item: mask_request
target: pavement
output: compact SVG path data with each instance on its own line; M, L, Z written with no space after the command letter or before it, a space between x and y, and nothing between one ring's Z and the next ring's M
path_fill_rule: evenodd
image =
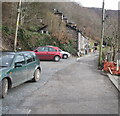
M66 60L62 59L59 63L53 62L41 62L42 70L42 72L41 81L40 81L36 83L28 82L10 90L8 95L6 97L2 102L3 109L2 110L3 114L118 114L118 92L107 76L101 74L101 73L102 72L97 69L97 62L98 56L93 54L88 55L84 56L76 60L76 58L70 58Z
M120 86L119 88L120 82L119 80L120 76L112 75L109 73L107 73L108 76L111 81L119 91L120 93Z

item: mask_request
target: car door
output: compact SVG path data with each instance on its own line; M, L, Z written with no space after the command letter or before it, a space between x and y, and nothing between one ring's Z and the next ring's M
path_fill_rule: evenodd
M40 58L38 59L45 60L49 59L48 54L48 47L39 47L37 50L36 55Z
M26 68L25 59L23 54L17 54L15 58L13 65L14 64L13 70L12 68L11 72L12 72L10 76L12 77L13 85L14 86L16 86L26 81L27 81L27 72Z
M57 50L51 47L49 47L48 50L48 55L51 60L53 59L56 54Z
M25 54L26 65L27 71L27 78L28 76L27 80L29 80L33 78L35 70L36 65L34 56L30 53L26 53L28 54Z

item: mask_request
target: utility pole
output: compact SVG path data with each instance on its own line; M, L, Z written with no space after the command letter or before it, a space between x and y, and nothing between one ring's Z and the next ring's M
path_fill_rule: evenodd
M17 8L18 12L17 10L17 16L16 29L15 35L14 46L14 51L16 51L17 42L17 38L19 25L20 16L21 10L21 4L22 0L20 0L18 6L18 10Z
M78 51L80 54L80 32L78 32Z
M99 60L98 65L100 66L101 65L103 60L102 57L103 53L102 52L102 48L104 36L104 27L105 13L104 4L104 0L103 0L102 11L102 16L101 29L101 38L99 52Z

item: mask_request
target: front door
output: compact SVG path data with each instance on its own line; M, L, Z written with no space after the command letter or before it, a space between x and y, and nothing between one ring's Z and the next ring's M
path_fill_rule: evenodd
M49 59L48 52L48 47L41 47L37 49L36 55L38 55L39 59L44 60L45 60Z
M23 55L19 54L20 55L17 55L14 62L14 66L12 70L10 71L13 72L9 75L12 77L13 85L14 86L16 86L26 81L27 81L27 72L26 68L25 59Z

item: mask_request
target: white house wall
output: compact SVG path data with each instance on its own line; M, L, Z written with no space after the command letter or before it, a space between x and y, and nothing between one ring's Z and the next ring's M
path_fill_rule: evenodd
M81 52L81 50L85 50L85 46L88 44L88 40L83 36L82 35L79 31L78 36L78 51Z

